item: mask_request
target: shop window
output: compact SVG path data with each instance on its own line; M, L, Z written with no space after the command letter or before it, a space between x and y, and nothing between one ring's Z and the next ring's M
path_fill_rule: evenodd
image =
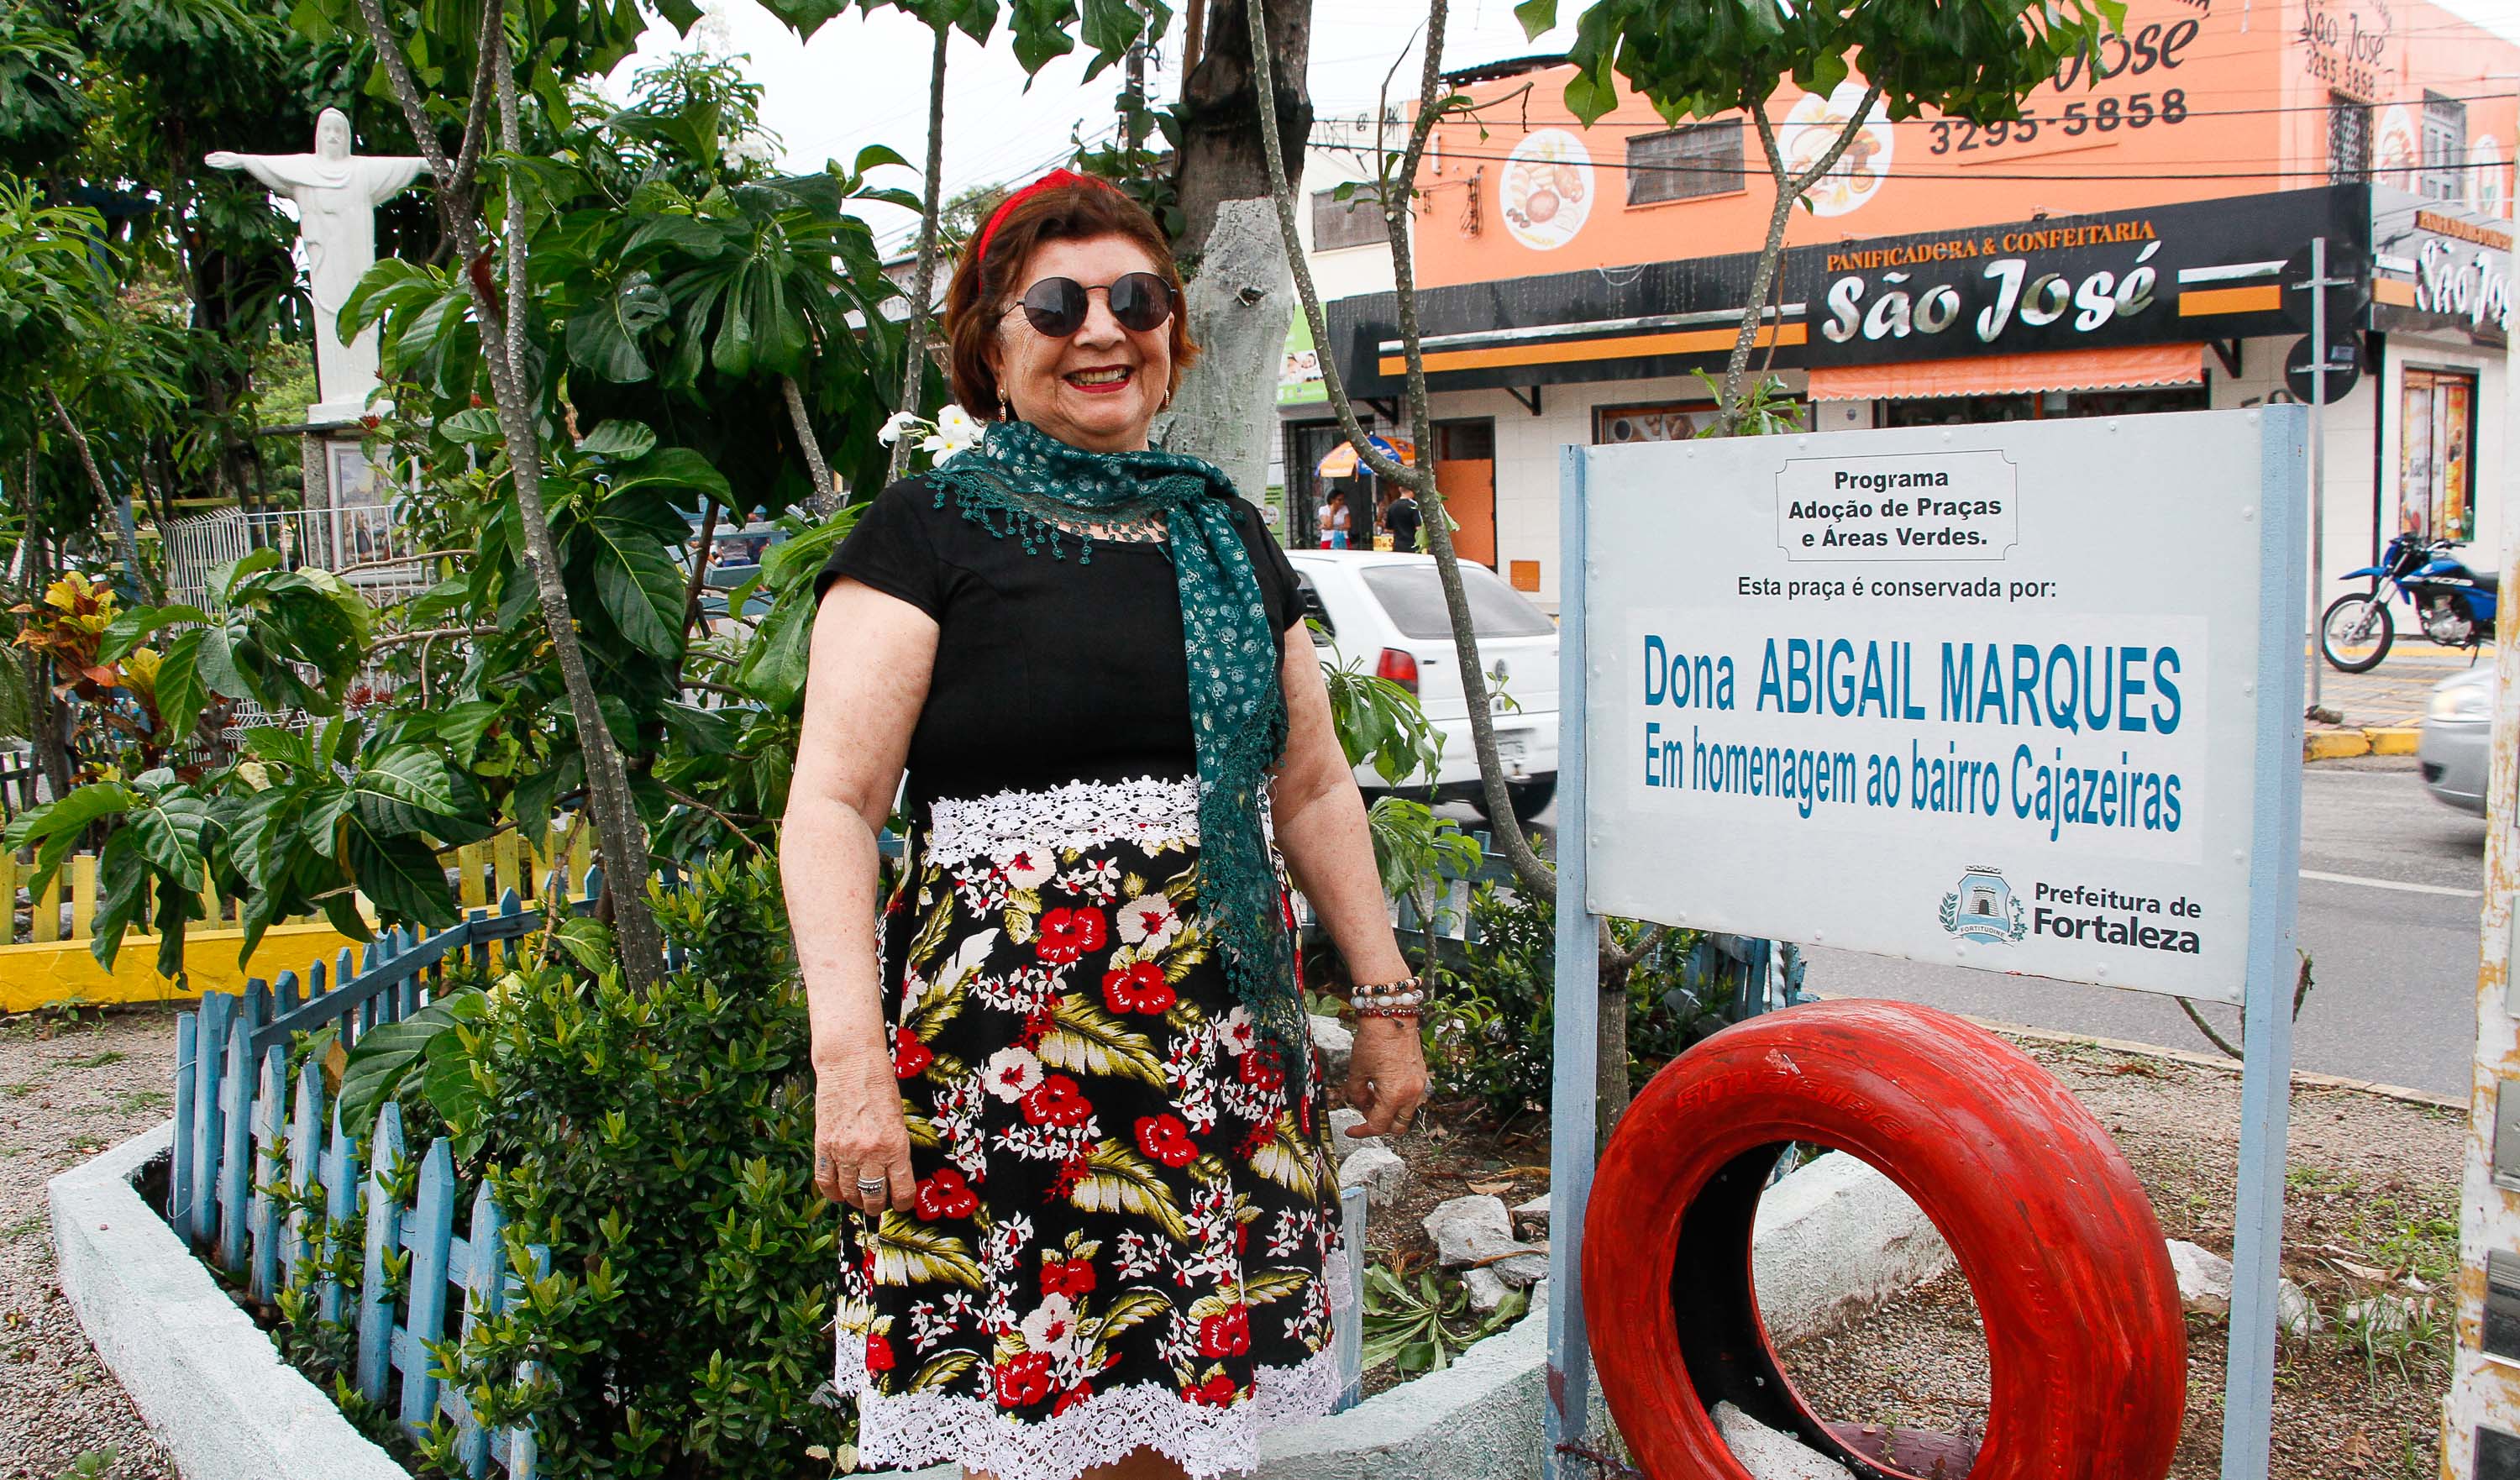
M2427 91L2423 112L2422 170L2419 193L2425 200L2461 201L2466 199L2467 133L2464 104Z
M1377 203L1362 191L1341 202L1335 190L1316 191L1312 197L1312 247L1317 251L1387 243L1388 227Z
M1711 401L1600 406L1594 409L1592 442L1597 445L1684 440L1704 434L1716 420L1717 410ZM1798 397L1791 402L1798 425L1807 430L1811 426L1810 403Z
M2408 369L2403 375L2400 425L2400 531L2431 537L2468 539L2475 533L2473 501L2476 380L2472 374Z
M2332 184L2366 183L2371 178L2371 111L2368 105L2341 94L2331 93L2328 111L2329 178Z
M1739 119L1726 119L1627 138L1629 206L1739 192L1745 189L1742 130Z
M1878 425L1882 426L1922 426L1975 425L2017 421L2122 416L2208 409L2208 392L2200 385L2108 390L2048 391L1905 399L1882 402Z

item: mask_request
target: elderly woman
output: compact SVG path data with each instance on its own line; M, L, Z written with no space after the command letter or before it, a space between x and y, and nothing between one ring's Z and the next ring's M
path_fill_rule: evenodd
M1253 1467L1262 1427L1325 1413L1337 1394L1329 1326L1339 1205L1320 1065L1307 1038L1285 874L1305 892L1348 964L1361 1014L1347 1091L1372 1136L1404 1127L1425 1092L1415 985L1386 919L1360 797L1338 743L1289 561L1215 467L1148 449L1148 430L1192 356L1171 257L1152 218L1113 188L1060 171L1012 196L964 252L946 301L956 399L994 417L980 445L878 495L825 570L782 861L812 1015L819 1187L845 1205L837 1387L859 1399L861 1462L914 1467L948 1459L999 1480L1210 1475ZM908 868L878 917L878 839L907 766Z

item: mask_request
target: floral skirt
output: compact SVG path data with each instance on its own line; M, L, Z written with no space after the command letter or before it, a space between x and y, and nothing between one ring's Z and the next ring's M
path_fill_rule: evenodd
M885 1007L919 1185L911 1213L845 1214L836 1387L859 1398L861 1464L914 1467L951 1459L1006 1480L1061 1480L1149 1447L1201 1476L1255 1467L1261 1428L1328 1413L1339 1387L1329 1336L1340 1214L1321 1079L1313 1054L1282 1054L1259 1041L1251 1012L1235 1000L1197 911L1195 780L1144 779L935 802L911 870L889 903L884 928Z

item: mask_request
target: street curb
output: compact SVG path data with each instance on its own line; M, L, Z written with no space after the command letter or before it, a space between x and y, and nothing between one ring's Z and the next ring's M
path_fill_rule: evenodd
M50 1179L47 1190L60 1287L112 1376L123 1388L186 1480L259 1480L294 1476L340 1480L411 1480L403 1467L355 1429L327 1396L283 1361L272 1341L233 1301L133 1185L150 1162L167 1154L174 1134L171 1119Z
M2375 755L2405 755L2417 753L2421 730L2414 727L2367 727L2356 729L2321 730L2305 733L2303 757L2306 762Z

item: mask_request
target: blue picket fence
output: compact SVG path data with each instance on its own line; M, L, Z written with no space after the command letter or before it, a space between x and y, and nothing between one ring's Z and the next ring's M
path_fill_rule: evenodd
M521 1293L505 1252L505 1215L484 1187L473 1197L463 1233L455 1231L458 1191L449 1144L406 1145L398 1108L389 1102L377 1113L366 1168L314 1061L305 1062L289 1084L288 1049L295 1034L334 1027L345 1049L380 1025L404 1019L435 999L450 961L515 961L520 939L543 922L511 889L495 913L477 909L456 925L425 936L393 929L365 948L268 984L253 978L243 993L210 993L178 1018L174 1132L165 1214L170 1225L204 1258L243 1280L251 1299L272 1302L302 1269L312 1270L316 1316L355 1329L355 1386L418 1437L442 1415L457 1429L457 1454L475 1478L497 1466L511 1480L534 1480L537 1448L530 1428L482 1429L463 1393L435 1377L429 1344L466 1335ZM355 1286L335 1276L342 1252L310 1224L306 1209L320 1206L333 1230L363 1213L366 1238ZM601 870L590 870L571 910L584 914L602 889Z

